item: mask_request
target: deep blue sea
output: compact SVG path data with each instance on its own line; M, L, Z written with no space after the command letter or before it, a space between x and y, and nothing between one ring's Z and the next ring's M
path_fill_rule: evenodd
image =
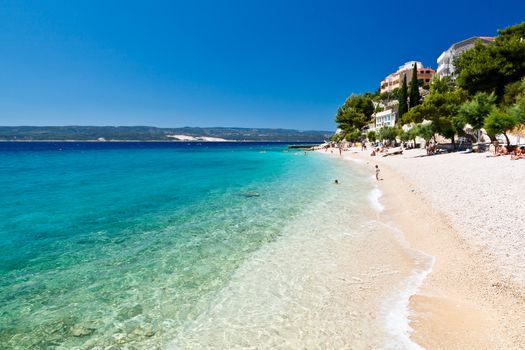
M365 179L349 172L347 167L314 152L287 149L287 144L243 143L61 143L48 142L14 143L2 142L0 150L0 349L65 349L162 348L182 330L209 308L214 296L226 287L235 271L255 252L284 235L287 227L327 196L341 195L333 179L339 178L343 186L354 186L356 200L364 198L357 189L368 186Z

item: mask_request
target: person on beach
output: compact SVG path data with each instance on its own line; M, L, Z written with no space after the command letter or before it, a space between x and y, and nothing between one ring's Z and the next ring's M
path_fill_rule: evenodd
M511 156L511 160L516 160L524 158L525 156L523 152L523 149L524 147L519 148L518 146L514 151L512 155Z
M503 145L499 145L497 155L495 156L504 156L509 154L509 152L507 147Z
M375 165L376 176L376 180L379 181L379 176L380 170L378 166L379 165Z
M334 184L339 184L339 181L336 179L335 178Z

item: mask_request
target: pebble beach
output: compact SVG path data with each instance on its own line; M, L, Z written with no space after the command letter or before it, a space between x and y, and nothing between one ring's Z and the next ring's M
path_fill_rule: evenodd
M375 164L380 168L379 188L383 194L380 200L385 209L381 220L392 223L399 229L409 246L433 257L435 264L419 290L410 296L409 315L412 340L425 349L464 348L489 349L525 349L525 220L524 189L522 184L525 179L525 160L511 161L509 157L491 157L489 153L456 153L427 156L425 150L405 150L402 155L384 157L370 156L370 152L354 148L339 155L336 149L331 155L366 168L373 177Z
M452 153L427 157L425 150L415 150L406 150L403 155L384 157L370 157L373 161L387 166L398 172L424 194L433 208L441 212L446 216L463 239L475 249L480 249L501 271L508 278L525 283L525 160L510 161L510 157L490 157L488 153Z

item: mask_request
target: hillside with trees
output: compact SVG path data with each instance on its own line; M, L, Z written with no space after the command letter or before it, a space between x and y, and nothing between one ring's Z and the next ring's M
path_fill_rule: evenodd
M456 71L454 76L433 79L423 99L418 88L422 83L417 81L415 66L410 84L403 76L401 88L392 92L384 94L367 92L361 95L352 95L346 100L344 105L337 110L336 121L341 132L334 136L335 140L359 141L364 139L394 142L398 139L405 142L421 137L427 141L439 135L450 140L454 149L458 137L466 136L475 142L481 141L484 132L492 142L500 135L510 144L509 133L524 133L525 125L525 22L499 31L493 44L487 45L478 42L473 49L465 52L454 61ZM374 131L368 131L368 127L373 121L374 115L371 109L380 110L385 104L397 102L398 121L395 128L385 128Z
M7 141L35 141L66 140L91 141L99 139L122 141L126 140L141 141L174 141L173 135L185 135L195 137L206 137L219 138L231 141L309 142L321 142L329 138L332 133L327 131L305 131L286 129L238 128L223 128L219 127L213 128L186 127L180 128L160 128L144 126L53 126L46 127L34 126L9 127L0 127L0 140Z

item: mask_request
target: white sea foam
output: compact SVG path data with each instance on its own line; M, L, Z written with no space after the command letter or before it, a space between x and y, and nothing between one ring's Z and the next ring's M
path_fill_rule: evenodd
M350 160L354 162L359 164L363 164L368 163L364 160L355 158L347 158Z
M419 291L425 279L431 272L435 261L434 257L415 249L411 248L405 238L402 231L398 228L392 225L380 223L391 230L399 241L409 252L413 257L416 263L416 267L410 276L396 287L395 291L384 301L382 306L385 328L391 337L388 347L395 349L412 349L417 350L424 349L420 345L414 342L410 337L413 330L410 325L409 315L411 311L409 307L411 296L416 295Z
M376 211L381 212L384 210L384 206L382 204L379 200L382 195L382 191L377 187L376 187L370 191L368 198L372 206Z

